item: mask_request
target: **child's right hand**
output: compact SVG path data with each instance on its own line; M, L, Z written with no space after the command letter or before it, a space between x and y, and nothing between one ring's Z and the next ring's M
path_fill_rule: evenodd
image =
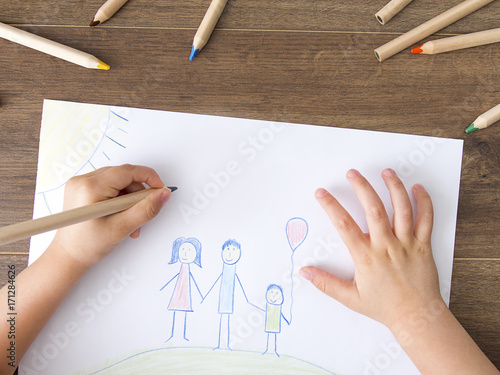
M353 187L365 211L370 234L364 234L349 214L332 195L323 189L316 190L316 197L334 225L348 248L355 264L354 280L345 280L314 267L303 267L299 273L311 282L319 289L351 309L379 321L391 329L397 325L406 324L413 314L431 308L439 310L446 307L440 294L437 270L433 259L431 245L431 236L433 221L433 209L430 197L421 185L414 185L413 191L417 204L417 215L414 223L411 203L405 188L393 170L387 169L381 174L389 191L394 209L393 228L382 202L367 180L355 170L350 170L347 174L347 178Z
M167 188L163 188L164 184L158 174L151 168L133 165L122 165L117 167L105 167L90 173L72 178L66 184L63 209L67 210L101 201L115 197L122 193L128 193L144 189L143 182L152 188L157 188L145 198L127 210L108 216L59 229L52 244L62 254L70 255L82 268L89 268L98 262L107 255L124 239L128 236L135 238L139 236L139 228L144 224L155 217L170 197L171 191Z

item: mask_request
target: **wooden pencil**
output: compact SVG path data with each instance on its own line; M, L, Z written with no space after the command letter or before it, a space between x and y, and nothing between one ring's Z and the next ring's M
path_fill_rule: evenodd
M189 58L192 61L202 48L206 45L226 5L227 0L212 0L210 5L194 37L191 54Z
M436 54L484 45L500 42L500 28L455 36L431 41L427 42L420 46L411 49L411 52L415 54Z
M128 0L107 0L98 10L95 15L89 26L96 26L104 22L112 17Z
M405 7L413 0L392 0L378 12L375 15L377 20L383 25L391 19Z
M110 66L101 61L92 55L62 44L56 42L8 25L0 23L0 37L53 56L70 62L90 69L96 69L109 70Z
M379 61L383 61L399 52L417 42L449 25L494 1L495 0L466 0L461 3L439 15L413 29L391 41L376 49L375 50L375 55Z
M136 192L120 196L92 204L40 218L23 222L0 228L0 246L39 234L67 226L113 214L128 209L149 195L154 189L145 189ZM169 187L170 191L175 191L177 187Z
M500 104L499 104L479 116L465 131L468 133L479 129L483 129L495 123L496 122L500 121Z

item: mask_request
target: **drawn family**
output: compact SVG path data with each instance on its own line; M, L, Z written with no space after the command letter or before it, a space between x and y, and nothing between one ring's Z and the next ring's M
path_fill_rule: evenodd
M221 256L223 263L221 273L204 296L201 291L189 268L193 263L201 268L201 254L202 246L199 240L192 237L187 238L181 237L173 241L172 254L169 264L182 263L179 272L166 283L160 290L161 291L175 280L175 286L167 310L173 311L172 332L166 342L174 337L174 331L176 315L184 313L184 323L183 338L188 341L186 334L186 321L187 313L193 311L192 304L192 290L191 285L193 284L202 301L213 291L216 285L220 282L218 301L218 312L220 316L217 346L213 349L231 349L229 345L230 341L230 320L234 310L235 288L239 286L247 303L264 312L266 316L265 321L265 331L267 335L267 340L265 354L269 352L269 336L274 335L274 354L278 355L277 350L277 334L281 332L281 323L283 319L290 326L291 320L287 320L281 311L284 300L282 288L275 284L269 285L266 292L266 309L263 309L249 301L236 270L236 266L241 257L241 246L235 239L228 239L222 246ZM221 346L221 337L224 324L227 328L227 336Z

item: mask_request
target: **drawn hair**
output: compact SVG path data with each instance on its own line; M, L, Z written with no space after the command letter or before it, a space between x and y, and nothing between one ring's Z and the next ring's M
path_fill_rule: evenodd
M232 239L228 239L222 246L222 250L223 249L226 247L231 245L237 247L240 251L241 249L241 245L236 240Z
M193 245L196 250L196 256L193 262L201 268L201 253L202 247L201 243L198 239L191 237L188 238L180 237L174 241L172 248L172 256L170 262L167 264L173 264L179 261L179 250L182 244L187 242Z
M267 292L271 289L274 288L278 288L280 291L283 297L283 291L281 287L279 285L275 284L270 284L272 285L269 285L266 292Z

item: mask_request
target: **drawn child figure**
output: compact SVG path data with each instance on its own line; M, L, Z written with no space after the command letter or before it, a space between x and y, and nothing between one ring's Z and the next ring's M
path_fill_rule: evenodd
M229 345L230 329L230 317L234 310L234 297L236 281L237 280L240 287L247 302L250 303L247 297L242 284L236 272L236 263L240 260L241 254L241 246L235 239L228 239L223 245L221 254L223 262L222 272L213 284L207 293L204 298L205 299L220 279L221 283L219 293L219 298L218 311L220 315L218 343L216 349L221 349L221 338L223 318L227 318L227 344L225 348L231 350Z
M180 271L159 290L161 291L174 280L177 279L167 310L173 311L173 319L171 336L165 342L169 341L174 335L175 320L177 312L184 312L184 328L183 337L186 341L190 341L186 337L186 322L187 312L192 312L191 285L191 278L202 300L203 296L190 270L190 265L193 263L201 268L201 252L202 246L199 240L192 237L188 238L180 237L175 240L173 244L171 260L169 264L180 262L181 266Z
M282 318L289 326L290 322L285 317L282 312L282 307L284 300L283 292L281 287L275 284L272 284L268 286L266 294L266 307L265 330L267 333L266 349L263 355L267 353L269 349L269 339L270 335L274 335L274 353L279 357L277 350L277 334L281 332L281 322Z

